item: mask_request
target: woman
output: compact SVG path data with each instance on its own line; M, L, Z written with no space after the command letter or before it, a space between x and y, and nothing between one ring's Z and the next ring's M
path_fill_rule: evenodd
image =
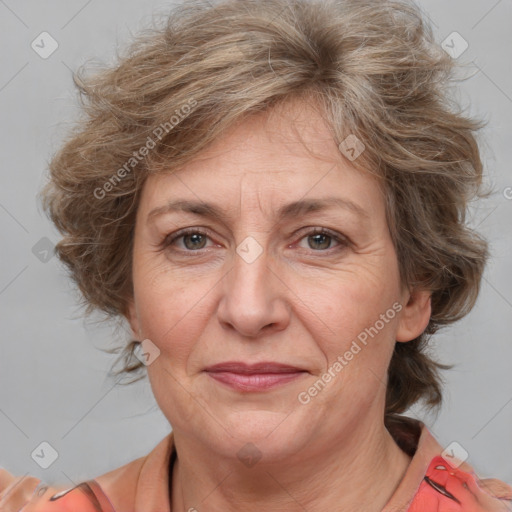
M48 214L64 236L57 249L81 291L90 312L95 308L126 318L135 338L126 348L125 373L146 369L156 400L174 430L147 455L70 489L51 488L34 478L16 478L5 470L0 471L1 510L154 512L217 511L494 511L510 509L512 487L496 479L479 479L458 446L441 447L422 422L399 415L420 400L433 408L441 403L440 365L424 353L428 339L438 328L464 317L474 305L488 252L486 243L463 222L468 200L481 194L482 166L474 133L481 124L452 110L443 91L454 63L438 46L417 8L409 2L367 1L245 0L209 5L189 2L172 12L167 26L138 39L118 65L88 79L76 77L88 116L51 162L51 179L43 194Z

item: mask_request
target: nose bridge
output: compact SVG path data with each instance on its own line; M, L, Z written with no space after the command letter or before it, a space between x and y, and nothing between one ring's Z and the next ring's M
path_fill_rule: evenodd
M225 324L229 324L245 336L257 336L260 330L271 325L275 328L281 328L285 326L288 314L281 288L276 281L279 281L275 275L271 257L266 248L266 242L263 236L259 238L261 243L254 236L248 235L236 246L236 252L233 256L233 266L224 279L223 295L219 307L219 320Z

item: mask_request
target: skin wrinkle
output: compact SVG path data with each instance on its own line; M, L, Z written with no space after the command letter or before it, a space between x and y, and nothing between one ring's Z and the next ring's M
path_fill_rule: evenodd
M342 496L346 504L324 489L330 480L358 490L358 475L376 473L380 456L385 477L370 494L384 495L396 476L387 471L397 453L381 424L389 345L394 344L384 423L392 430L401 414L421 399L430 410L442 403L440 366L427 351L430 335L468 314L475 303L487 254L486 243L463 223L470 200L482 191L483 166L474 132L485 124L466 116L446 95L456 63L437 43L431 25L411 2L274 0L251 0L210 5L206 2L187 2L170 10L167 24L140 34L113 65L89 75L83 67L73 76L85 114L50 164L50 179L43 195L45 208L63 237L55 248L82 294L87 314L99 309L113 319L128 315L138 340L151 337L161 349L161 357L149 368L134 360L135 340L121 342L123 362L120 374L150 376L156 399L177 433L183 463L178 480L186 482L184 505L209 492L218 475L211 459L236 473L235 440L259 442L265 458L246 475L262 479L261 487L251 496L249 481L233 480L204 504L224 511L254 495L258 509L272 509L271 498L288 500L292 496L321 508L350 509L351 495ZM372 324L396 298L406 308L306 407L297 407L292 386L259 397L232 394L202 378L201 367L225 358L276 358L309 365L312 383L363 328ZM404 288L396 288L397 267L381 224L363 228L342 214L301 217L287 224L267 216L286 199L334 190L362 199L377 224L382 220L382 205L371 182L355 180L337 147L350 134L358 137L366 149L352 164L362 175L374 171L386 196L390 232L398 255ZM148 181L142 205L155 206L171 198L208 199L240 211L222 225L190 217L172 217L144 230L138 219L136 261L132 264L135 216L147 176L160 171L164 177ZM327 257L284 246L298 240L290 231L307 224L337 228L368 238ZM190 224L207 226L220 244L207 255L187 259L159 246L164 234ZM258 238L265 251L255 263L245 266L234 249L249 233ZM269 482L268 503L258 503L267 466L278 472L280 481ZM373 467L349 449L364 442L367 455L377 446ZM432 292L432 313L426 329L423 322L430 314L430 299L416 291L409 302L408 290L414 283ZM340 470L338 462L344 459L362 462ZM318 124L318 115L324 116L330 128ZM135 297L129 273L136 272ZM265 112L257 122L245 116ZM181 168L174 181L164 178ZM142 147L153 146L144 160ZM314 474L306 472L311 467L324 469Z
M230 132L211 150L212 158L201 158L180 171L180 177L154 174L146 181L138 211L134 243L134 300L130 306L131 328L156 344L162 353L147 369L155 398L173 428L178 456L173 476L173 511L182 512L200 504L210 510L307 510L313 512L329 509L380 511L403 476L410 458L398 448L383 424L387 367L396 341L412 339L425 328L431 311L428 292L415 291L412 296L400 287L398 263L385 218L385 201L377 182L341 159L333 141L326 143L329 131L319 116L302 107L298 114L301 136L308 146L330 158L319 160L296 144L282 144L282 137L271 137L266 117L254 117ZM309 371L297 380L265 393L241 394L219 384L202 371L205 366L228 360L260 361L273 360L303 367ZM307 406L297 401L298 393L308 389L349 346L357 334L372 324L396 301L404 307ZM279 223L270 215L277 206L294 200L326 196L335 192L360 204L371 214L366 227L341 208ZM149 225L144 221L150 210L175 198L195 198L225 206L236 203L240 211L231 210L224 224L188 214L165 215ZM209 228L213 238L203 256L179 257L170 248L154 249L165 236L185 227ZM323 252L307 248L307 233L314 227L324 227L349 237L354 244ZM249 234L259 240L265 252L249 265L235 251L236 246ZM263 458L252 468L243 466L236 454L247 442L257 445ZM275 133L287 135L293 131L275 115Z
M338 145L351 133L365 143L365 151L352 164L362 172L370 170L380 177L389 205L388 217L405 287L418 284L431 290L433 314L425 331L407 346L398 346L392 360L386 408L386 425L421 399L431 411L442 403L442 380L439 370L451 368L438 363L426 350L430 336L440 328L463 318L475 305L488 252L485 238L469 230L462 219L471 199L487 197L491 191L483 183L483 164L475 134L488 123L464 115L463 108L447 100L456 62L437 43L434 32L421 10L408 1L378 2L346 2L270 0L262 10L260 0L250 1L250 13L245 2L227 2L213 7L206 2L178 4L170 10L167 24L137 36L113 64L100 71L81 67L73 77L85 116L50 162L50 179L42 192L44 208L63 236L55 250L82 294L86 315L101 310L107 318L123 324L133 292L130 278L134 220L143 184L149 173L170 172L197 158L234 123L243 124L246 116L301 98L329 121L330 132L324 131L318 140L325 142L331 135ZM145 379L146 373L142 361L134 362L135 340L121 340L119 359L113 365L113 374ZM310 125L303 106L285 112L284 122L293 121L304 130ZM145 160L139 159L149 143L152 147ZM272 72L268 65L268 47L274 60ZM248 59L240 59L240 47Z

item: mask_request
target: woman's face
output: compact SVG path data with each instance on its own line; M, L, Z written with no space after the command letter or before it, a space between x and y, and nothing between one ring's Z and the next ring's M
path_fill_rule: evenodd
M147 368L155 398L176 433L232 458L249 442L269 461L315 450L329 450L333 443L364 437L383 420L388 365L396 340L408 341L425 330L431 311L427 292L410 293L400 287L397 259L386 221L383 195L373 178L356 170L342 155L317 112L301 106L286 113L256 116L245 121L178 173L151 176L145 183L137 215L133 259L134 298L129 317L134 334L156 346ZM250 376L242 364L273 363ZM211 368L222 363L240 363L232 368ZM192 230L198 234L182 234L184 229ZM298 136L314 154L307 152ZM183 209L172 205L182 201Z

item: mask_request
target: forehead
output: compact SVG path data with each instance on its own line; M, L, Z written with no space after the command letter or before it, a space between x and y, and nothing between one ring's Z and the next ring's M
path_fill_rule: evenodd
M380 189L374 176L356 169L341 153L328 126L317 109L308 104L297 103L248 117L233 126L211 145L180 169L169 173L151 175L146 182L141 207L145 209L147 214L178 200L205 204L212 203L222 204L225 210L257 207L275 210L287 204L301 200L328 197L356 205L352 210L366 210L367 214L377 213L378 202L382 201Z

